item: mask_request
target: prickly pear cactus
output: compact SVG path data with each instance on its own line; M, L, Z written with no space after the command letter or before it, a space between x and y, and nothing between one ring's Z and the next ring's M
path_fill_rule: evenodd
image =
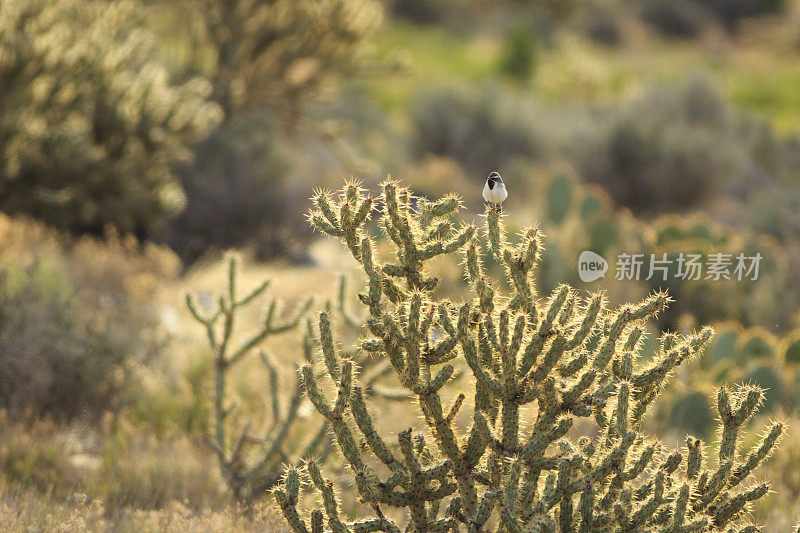
M573 184L567 175L559 174L551 179L546 190L546 200L545 211L549 221L556 225L560 224L566 219L573 201L574 189Z
M318 192L309 218L316 228L343 241L367 276L368 288L360 297L369 314L361 349L388 359L400 385L416 399L406 409L421 416L424 428L402 431L395 437L383 434L366 401L356 364L339 351L325 313L320 320L321 353L327 378L322 379L310 363L301 370L306 391L319 414L329 422L340 453L350 467L363 518L350 521L343 512L333 484L314 461L288 470L282 488L273 491L289 525L298 532L564 531L753 531L740 521L749 503L765 495L769 486L751 482L750 474L772 450L783 429L776 421L750 453L737 450L739 432L764 397L757 387L720 388L715 399L721 424L719 452L707 458L702 441L690 437L682 450L669 450L642 432L642 420L673 369L702 350L713 334L709 328L688 336L664 335L657 354L643 365L636 362L646 321L664 309L670 298L658 292L639 303L610 309L601 293L583 297L563 284L545 299L536 293L532 275L542 249L541 234L534 228L526 228L515 246L508 245L498 212L486 209L486 234L489 252L505 267L506 285L486 276L476 227L452 223L460 202L453 196L429 203L389 180L376 203L354 184L346 185L338 195ZM437 280L426 275L425 263L436 256L462 253L469 293L458 303L436 297ZM390 262L379 262L371 233L365 228L376 205L380 212L379 223L395 248ZM467 368L474 385L446 405L441 392L459 368ZM322 506L306 516L300 504L300 488L306 477L321 496ZM593 437L570 438L570 430L580 419L594 427ZM467 426L457 423L459 410L470 410ZM334 382L333 396L324 381ZM389 516L406 517L403 523Z
M782 361L787 364L791 364L800 363L800 334L795 333L785 340L782 352Z

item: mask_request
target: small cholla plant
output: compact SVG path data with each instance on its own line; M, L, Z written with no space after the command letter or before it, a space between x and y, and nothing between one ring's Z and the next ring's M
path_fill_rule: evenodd
M288 438L298 426L298 411L302 403L304 390L299 380L286 406L282 407L278 368L267 351L258 348L267 338L297 329L312 303L312 299L306 300L290 317L283 319L278 318L277 300L269 299L260 329L234 348L233 338L239 311L265 293L269 285L269 279L242 297L237 295L237 274L235 258L231 257L228 266L228 286L225 294L221 294L210 310L203 310L198 298L187 294L186 303L194 318L205 327L213 359L214 377L214 433L205 440L217 454L222 476L236 501L250 503L276 484L284 474L283 463L291 459L286 451ZM227 381L229 369L257 350L268 372L272 420L263 436L251 434L252 422L246 422L234 438L233 423L229 420L237 406L228 399ZM326 453L328 441L327 422L323 421L321 426L312 434L300 457L308 457ZM303 351L306 360L310 360L317 341L312 333L310 322L306 321L303 339Z
M618 531L757 531L743 521L748 504L767 494L768 485L749 482L752 471L770 454L783 429L775 422L750 453L738 449L739 433L763 397L758 388L719 389L717 401L721 427L718 452L707 458L702 441L689 436L685 448L673 452L642 432L643 417L676 367L699 352L713 335L709 328L687 336L664 334L657 354L645 363L636 363L646 321L656 316L670 302L666 294L657 292L638 304L609 309L602 294L582 295L562 284L547 299L537 295L532 276L542 248L542 236L534 227L523 230L516 244L507 243L498 212L486 209L488 251L505 269L507 287L487 277L475 227L453 222L460 201L451 195L431 203L388 180L376 205L356 184L347 184L339 195L317 192L309 219L316 228L343 241L365 272L369 284L360 299L369 312L361 349L389 361L400 385L416 398L407 408L421 413L425 429L401 431L395 438L382 434L365 400L356 363L339 353L325 312L320 318L320 343L325 372L336 385L334 398L310 363L301 370L310 402L329 423L339 451L350 467L355 491L367 517L352 521L342 510L333 485L314 460L289 469L275 495L288 523L298 533L338 532L553 531L571 532ZM437 256L462 253L470 297L459 303L436 297L437 280L425 274L425 262ZM397 256L387 263L379 263L372 238L365 228L375 206L380 212L379 223L393 245ZM443 388L461 366L468 368L475 388L445 404ZM306 516L299 508L299 490L308 480L322 497L322 506ZM458 412L471 403L468 428L458 422ZM575 439L570 430L581 420L582 437Z

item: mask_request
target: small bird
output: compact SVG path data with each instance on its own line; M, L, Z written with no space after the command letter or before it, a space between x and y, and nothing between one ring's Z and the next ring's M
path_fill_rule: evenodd
M483 197L485 201L490 203L499 212L501 209L501 205L508 195L506 188L500 175L496 172L491 172L486 181L483 191Z

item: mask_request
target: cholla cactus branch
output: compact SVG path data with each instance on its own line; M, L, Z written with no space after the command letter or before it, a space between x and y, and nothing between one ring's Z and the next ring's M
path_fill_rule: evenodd
M265 281L242 297L238 297L236 259L232 257L228 260L227 286L224 294L218 297L216 308L210 312L202 312L196 298L186 295L187 306L194 318L204 326L212 353L215 385L214 392L214 436L205 439L218 456L221 473L235 499L251 503L281 480L282 464L288 457L285 451L287 441L296 421L304 390L298 382L286 408L282 410L278 367L266 351L259 350L260 358L267 370L271 403L272 423L264 438L259 439L250 434L251 422L247 422L235 438L231 433L230 415L234 407L227 404L227 383L229 370L251 353L269 337L283 333L297 327L313 301L310 297L289 317L278 322L276 301L269 300L266 307L265 318L259 330L236 347L232 347L238 314L241 308L250 304L265 293L269 286L269 281ZM324 438L316 437L306 446L306 454L320 453L326 438L324 424L320 431ZM245 462L245 447L255 443L260 449L256 458ZM307 328L303 346L310 346L316 342Z
M367 198L361 189L348 184L338 196L317 193L309 219L318 229L342 240L367 276L367 290L358 296L370 316L365 323L371 337L360 342L361 349L373 355L383 355L403 388L414 397L433 447L414 428L400 432L397 447L389 444L369 411L368 372L358 373L351 357L335 348L330 322L323 316L320 321L321 350L327 376L339 388L335 400L327 399L311 364L303 368L305 390L318 412L330 422L340 452L352 470L359 499L374 510L377 516L352 523L342 523L330 484L316 472L308 471L321 493L330 528L336 531L399 531L401 526L384 517L380 506L401 507L407 531L486 531L490 524L502 533L522 531L679 531L720 530L736 523L748 504L766 494L766 485L739 488L774 447L783 429L776 423L754 450L734 467L738 435L762 398L756 388L720 389L718 401L722 438L718 460L704 461L701 441L689 437L686 453L662 451L662 445L640 433L642 420L667 378L680 364L699 353L713 335L708 327L693 335L665 334L655 357L643 365L636 365L647 321L656 317L671 301L665 293L656 292L640 303L609 310L604 294L582 295L562 284L545 300L538 296L532 275L542 249L541 234L534 228L525 229L514 246L506 238L499 212L486 211L486 236L490 252L503 267L510 294L504 294L485 272L475 229L470 226L456 227L453 216L460 203L452 196L434 202L413 197L409 191L388 180L375 202L380 212L379 222L395 251L388 264L378 261L366 227L368 216L357 216ZM428 275L425 263L434 256L462 253L464 273L471 295L460 302L436 299L437 280ZM470 401L463 391L446 408L440 394L461 365L466 367L474 380L471 424L458 415ZM275 495L294 531L304 531L287 475L286 487ZM596 424L598 437L573 444L566 436L578 417ZM364 455L370 454L389 471L383 480ZM357 447L355 431L367 445ZM531 417L528 427L523 423L523 411Z

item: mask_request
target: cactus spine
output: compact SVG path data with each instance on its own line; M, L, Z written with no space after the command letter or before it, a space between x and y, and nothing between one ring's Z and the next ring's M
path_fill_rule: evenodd
M644 365L635 364L646 322L666 307L670 298L657 292L640 303L609 309L601 293L582 298L571 288L561 284L546 300L537 296L532 276L543 246L536 228L525 229L515 247L506 242L499 213L486 211L486 235L490 252L504 266L510 294L502 293L484 271L475 227L452 224L459 201L451 195L435 202L417 198L393 181L387 181L377 205L381 206L380 224L394 245L396 260L382 265L373 254L374 244L366 229L373 201L355 184L347 184L339 195L317 192L309 218L316 228L343 241L366 273L369 289L359 297L369 312L362 349L384 355L404 389L414 396L425 427L401 432L393 446L382 435L367 407L355 364L335 348L325 313L320 317L321 347L326 374L335 383L335 396L328 395L310 363L303 368L303 382L314 407L330 423L339 451L351 468L358 497L374 516L354 521L344 520L332 487L315 463L290 469L275 496L288 522L296 532L441 531L607 531L695 531L747 527L738 523L748 503L764 496L768 487L743 483L774 446L783 429L777 421L757 448L740 464L736 450L740 428L750 418L763 396L758 388L720 389L716 403L723 426L718 460L705 462L702 441L690 438L684 452L670 452L640 432L642 420L665 380L676 367L699 352L713 335L709 327L689 336L664 335L657 355ZM471 298L458 303L436 298L436 279L426 276L424 263L435 256L462 252ZM447 406L440 392L460 366L472 373L474 388L471 400L463 393ZM300 517L298 487L305 469L325 504L307 519ZM597 437L572 440L566 436L578 418L588 419L596 427ZM385 507L403 508L408 524L397 524L383 513ZM458 411L471 403L471 422L464 428L455 422ZM358 433L367 446L357 446Z

